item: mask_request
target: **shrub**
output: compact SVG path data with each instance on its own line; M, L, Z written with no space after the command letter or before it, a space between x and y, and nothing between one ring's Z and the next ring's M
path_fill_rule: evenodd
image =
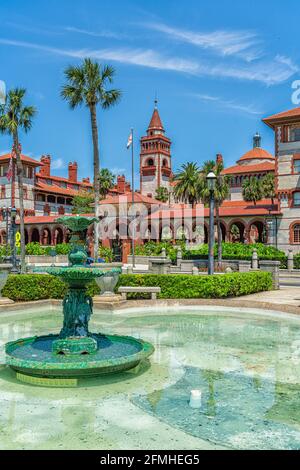
M272 277L271 273L263 272L250 272L246 273L237 273L207 276L180 275L130 274L121 275L117 287L124 286L157 286L161 287L161 291L160 298L217 298L234 297L272 289ZM129 297L134 298L140 297L145 298L148 294L129 294Z
M254 247L257 251L259 259L270 260L276 260L280 261L284 265L286 262L286 256L284 252L279 250L272 246L265 245L262 243L249 244L224 242L222 244L222 259L251 260L252 254ZM193 259L200 258L205 259L208 255L208 244L204 244L194 249L186 250L183 256L186 259ZM215 245L214 250L215 257L217 255L217 245Z
M56 252L57 255L68 255L70 252L72 248L72 245L67 243L62 243L60 244L55 245L57 246L52 247Z
M157 256L161 254L163 248L165 248L167 256L174 262L177 256L177 247L181 245L183 256L186 252L185 241L177 241L175 246L172 242L168 241L160 242L150 241L142 245L137 245L135 248L135 255L153 256Z
M49 254L46 252L50 249L49 248L41 245L37 242L31 242L26 245L26 254L29 255L44 255Z
M45 274L26 274L22 275L9 275L7 282L2 291L2 295L16 301L28 301L46 299L61 299L63 298L67 288L66 284L57 277ZM89 294L93 296L99 293L99 289L94 281L89 285L88 290Z
M105 262L109 263L113 261L114 255L113 256L113 251L111 248L107 247L99 246L99 248L98 252L99 256L105 260Z

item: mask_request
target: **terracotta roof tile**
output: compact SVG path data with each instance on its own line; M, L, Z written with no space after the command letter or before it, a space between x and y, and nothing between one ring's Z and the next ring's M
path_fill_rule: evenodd
M272 115L263 119L263 123L264 122L272 127L272 122L284 120L291 118L299 118L300 120L300 107L296 107L298 108L295 108L285 111Z
M153 112L152 117L150 123L148 127L148 129L155 129L162 130L164 129L160 118L158 110L155 108Z
M36 167L44 165L41 162L34 159L30 157L23 154L21 154L21 161L24 162L30 163ZM11 159L11 153L8 153L0 156L0 161L9 161L7 160Z
M275 160L275 158L272 154L265 150L261 148L257 147L254 148L244 154L238 161L242 161L256 159L262 159Z
M264 162L260 163L251 165L237 165L230 167L227 168L222 171L222 174L228 175L237 174L243 174L260 172L267 171L275 171L275 163L271 162Z

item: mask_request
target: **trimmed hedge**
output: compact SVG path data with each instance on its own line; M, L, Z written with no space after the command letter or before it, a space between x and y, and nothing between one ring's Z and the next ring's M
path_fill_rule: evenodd
M121 275L117 287L124 286L157 286L161 287L161 293L158 298L216 298L235 297L272 289L272 277L271 273L263 272L251 272L247 273L236 273L220 275L205 276L201 275L197 276L189 275L179 275L129 274ZM148 294L128 294L128 298L146 298Z
M67 285L57 277L45 274L25 274L23 275L9 275L7 282L2 291L2 295L16 301L28 301L46 299L62 299L66 293ZM88 291L91 296L99 294L99 289L94 281L89 286Z

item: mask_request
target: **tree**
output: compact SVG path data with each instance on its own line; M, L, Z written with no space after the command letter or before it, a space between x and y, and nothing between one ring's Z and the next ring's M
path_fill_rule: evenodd
M100 162L99 157L98 132L97 115L97 105L99 104L103 109L107 109L116 104L119 100L121 96L120 90L114 89L107 89L107 84L112 83L115 72L113 67L106 65L102 66L88 58L85 58L80 66L70 66L64 71L67 82L62 88L61 93L61 97L68 102L72 110L81 105L85 106L89 109L92 130L94 173L94 188L95 216L98 217L99 213L100 184L99 177ZM95 223L94 234L94 258L97 259L99 242L97 227Z
M77 214L85 214L92 213L94 209L93 210L92 204L94 200L94 196L93 194L88 192L89 191L82 191L77 195L73 197L72 204L73 208L72 209L72 213Z
M200 201L200 181L199 168L196 163L189 162L182 165L180 170L175 174L174 179L176 181L176 185L174 189L174 194L177 200L181 200L182 202L191 204L194 207L196 203Z
M261 185L263 196L272 200L272 204L274 204L274 200L276 196L275 185L275 179L274 174L271 173L267 173L261 180Z
M262 188L260 181L255 176L251 176L251 177L246 179L243 183L242 187L242 191L243 199L246 201L253 202L256 206L256 202L261 199L263 195Z
M217 162L210 160L204 163L201 169L200 190L202 200L204 204L209 204L210 192L207 183L207 174L212 171L216 174L216 181L214 193L215 205L216 217L217 229L218 251L218 264L222 263L222 233L220 215L220 207L225 199L228 198L230 191L229 181L229 177L221 174L224 168L223 162Z
M104 168L100 170L99 176L99 180L100 186L99 191L101 198L105 198L110 189L115 185L115 176L109 169L105 168Z
M169 192L167 188L165 187L159 186L156 190L155 198L160 201L164 203L166 203L169 199Z
M24 214L24 201L23 178L23 167L21 157L21 148L19 138L19 132L23 130L26 134L31 129L32 125L32 120L36 113L36 109L32 106L26 106L22 103L27 91L23 88L15 88L8 91L5 104L0 107L0 133L6 133L12 136L14 152L16 156L18 185L19 191L19 206L20 223L21 245L21 273L26 272L25 257L25 237Z

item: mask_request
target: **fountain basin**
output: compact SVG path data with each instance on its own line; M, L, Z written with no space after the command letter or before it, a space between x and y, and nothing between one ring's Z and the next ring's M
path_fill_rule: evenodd
M75 378L92 376L128 370L135 367L153 353L154 349L150 343L127 336L92 334L91 337L96 340L98 349L94 352L89 354L67 354L63 355L57 354L53 354L53 344L59 340L59 335L50 335L29 337L10 342L6 344L6 363L16 371L26 375L38 377L67 378Z

